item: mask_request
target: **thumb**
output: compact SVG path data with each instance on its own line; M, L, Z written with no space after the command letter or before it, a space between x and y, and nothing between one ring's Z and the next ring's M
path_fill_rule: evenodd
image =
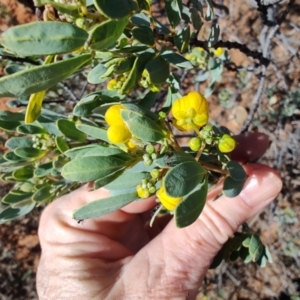
M277 173L272 169L266 166L258 164L253 164L245 167L248 177L244 188L240 195L234 198L228 198L222 195L217 201L208 200L198 220L188 227L181 229L176 228L175 222L171 221L161 234L155 239L152 242L153 251L157 252L159 247L164 247L161 250L162 256L156 257L156 259L161 258L164 269L163 273L168 274L168 281L172 286L169 287L174 290L177 286L189 293L189 300L194 298L206 272L215 256L229 237L231 237L241 224L265 207L275 198L282 188L282 183Z

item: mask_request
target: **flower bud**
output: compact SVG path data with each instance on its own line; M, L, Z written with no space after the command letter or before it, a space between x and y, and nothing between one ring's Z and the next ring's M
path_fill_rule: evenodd
M150 173L151 177L154 179L156 179L160 177L160 171L157 169L152 169Z
M220 139L218 143L218 147L220 151L220 152L227 153L228 153L234 150L236 146L236 142L230 135L226 134L224 134Z
M145 149L148 154L150 154L154 153L155 149L153 145L152 144L148 144L146 147L146 149Z
M190 149L194 151L198 151L200 149L202 142L200 138L196 137L192 138L189 141L189 145Z

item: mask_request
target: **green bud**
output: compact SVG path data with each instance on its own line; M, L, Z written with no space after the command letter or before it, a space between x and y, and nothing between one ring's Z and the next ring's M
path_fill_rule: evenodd
M165 112L161 111L158 113L160 119L165 119L167 115Z
M152 169L150 173L151 177L154 179L156 179L160 177L160 171L157 169Z
M146 149L145 149L148 154L153 154L155 150L154 146L152 144L148 144L146 147Z
M151 159L154 160L157 158L157 154L156 153L152 153L151 155Z
M148 189L151 194L155 193L156 192L156 188L153 186Z
M144 161L145 166L150 166L152 164L152 160L148 159L150 160Z
M198 151L200 149L202 142L200 138L196 137L190 139L188 144L189 144L190 149L194 151Z
M146 160L150 160L150 155L148 154L144 154L143 156L143 160L146 161Z

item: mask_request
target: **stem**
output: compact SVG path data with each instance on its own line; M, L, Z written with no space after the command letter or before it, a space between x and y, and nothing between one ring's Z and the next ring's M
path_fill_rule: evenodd
M219 168L215 166L208 163L202 162L201 163L201 164L205 169L219 173L224 175L228 175L228 171L226 170L219 169Z

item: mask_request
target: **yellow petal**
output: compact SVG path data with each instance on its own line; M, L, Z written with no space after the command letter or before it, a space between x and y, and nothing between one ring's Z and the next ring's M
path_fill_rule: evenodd
M126 109L123 105L117 104L118 105L113 105L106 111L105 116L105 120L107 124L111 126L111 125L118 124L123 124L124 122L121 116L121 112L120 114L121 109Z
M162 186L157 192L156 194L159 199L161 203L166 209L170 210L174 210L178 204L182 201L183 197L171 197L166 194L165 190L166 189Z
M127 142L131 137L131 134L129 130L125 124L115 124L111 126L110 126L107 131L107 136L108 138L112 143L119 144Z

